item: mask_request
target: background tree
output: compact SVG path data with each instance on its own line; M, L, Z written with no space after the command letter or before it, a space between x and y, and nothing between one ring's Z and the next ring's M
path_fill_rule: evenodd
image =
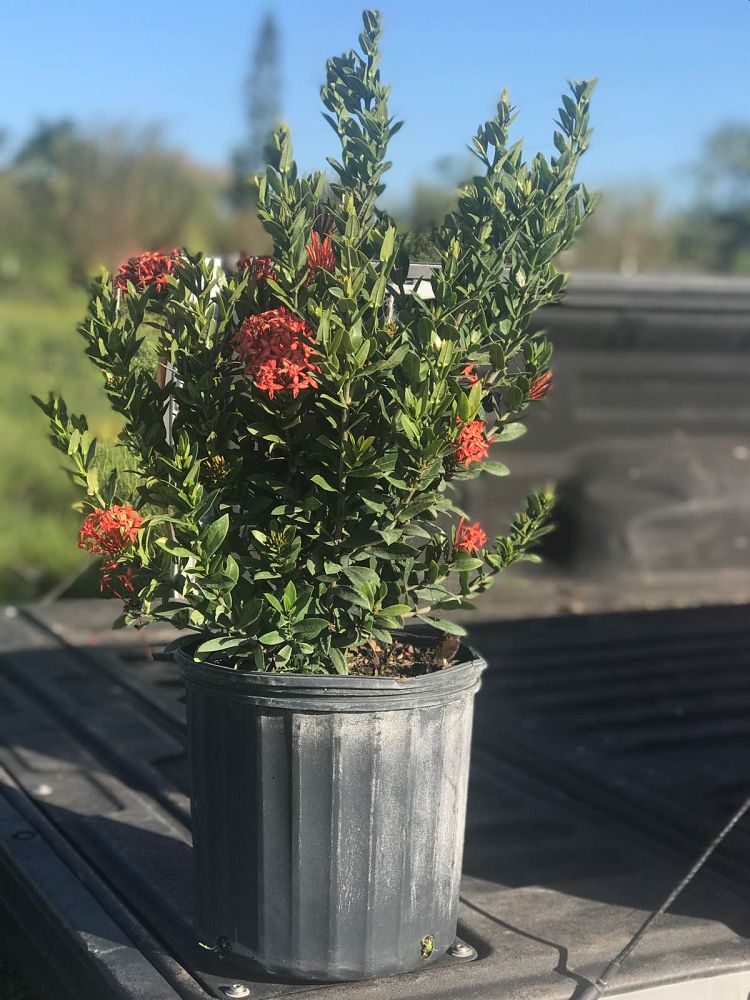
M630 276L646 272L664 271L674 267L679 219L674 213L665 212L662 206L663 197L657 189L645 187L612 189L603 193L600 209L585 223L579 242L565 255L562 267L581 270L604 270Z
M687 213L681 231L678 253L688 264L720 272L739 273L750 273L750 123L727 123L708 136L704 146L702 159L697 168L698 192L695 207Z
M271 140L274 129L279 123L281 115L281 84L279 32L275 18L271 13L266 13L260 27L244 89L245 114L247 130L246 140L233 154L233 181L230 194L232 202L237 208L248 208L254 206L256 198L251 182L251 178L262 173L268 161Z
M0 182L0 254L6 262L15 260L15 269L21 281L28 271L38 283L40 270L56 276L60 284L85 284L92 271L102 265L114 266L125 257L140 250L200 242L215 246L225 243L221 230L224 225L218 197L222 181L220 172L194 163L182 152L165 147L156 129L134 131L115 126L89 133L67 120L40 124L18 150Z

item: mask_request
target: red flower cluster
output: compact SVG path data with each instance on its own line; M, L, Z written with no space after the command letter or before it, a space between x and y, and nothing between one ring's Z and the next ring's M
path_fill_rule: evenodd
M489 447L485 432L485 422L481 420L474 420L462 423L459 418L461 428L455 442L454 457L458 463L467 467L474 462L481 461L489 455Z
M453 543L454 549L471 553L481 550L486 546L487 538L487 533L483 530L479 521L469 525L465 523L465 518L461 518L456 530Z
M476 373L476 366L472 363L465 366L461 371L461 376L467 380L469 384L474 385L479 381L479 377Z
M237 262L237 266L238 270L250 270L255 281L259 284L265 284L269 278L275 281L276 277L273 267L273 258L266 256L250 256L243 254Z
M313 334L304 321L293 316L282 307L247 317L231 344L245 367L245 372L259 389L273 398L276 392L290 391L295 399L303 388L317 388L318 384L314 376L321 370L311 359L313 354Z
M80 529L78 546L92 553L110 555L116 555L135 541L143 519L134 508L128 505L114 505L107 509L97 508L86 517Z
M114 596L124 600L132 598L136 594L135 573L132 565L120 566L116 560L108 560L103 564L100 582L100 593L108 591Z
M545 398L551 388L552 382L552 371L548 371L537 378L531 385L529 393L529 399L534 400L539 400Z
M313 230L309 241L305 248L308 256L309 266L308 285L314 278L318 269L333 273L335 269L335 258L330 235L328 235L321 241L318 233Z
M139 255L130 257L127 262L119 267L114 282L114 287L124 293L127 293L128 283L132 284L137 290L142 291L150 286L160 293L166 289L169 275L173 273L175 263L179 257L178 249L173 249L169 255L155 252L145 252Z

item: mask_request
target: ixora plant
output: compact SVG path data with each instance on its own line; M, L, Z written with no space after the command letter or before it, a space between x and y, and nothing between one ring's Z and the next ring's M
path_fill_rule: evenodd
M524 430L519 415L550 388L550 344L528 328L534 310L561 297L565 280L551 260L570 244L594 202L573 175L589 140L590 82L574 83L562 101L553 157L524 160L521 145L508 140L514 114L506 94L471 142L481 168L437 233L440 252L427 301L408 290L409 256L406 242L376 203L384 188L388 143L401 126L391 118L379 69L380 16L365 11L360 50L329 61L322 96L327 118L342 146L328 187L323 173L299 176L286 128L276 130L272 162L259 186L259 215L273 242L272 257L243 258L231 272L188 250L144 254L96 281L81 329L112 406L124 419L125 474L101 470L85 418L71 414L58 396L40 404L50 420L54 444L71 459L74 479L85 491L80 545L103 558L102 588L126 602L121 623L170 622L183 631L176 643L190 693L200 919L206 940L227 939L233 949L274 971L321 978L354 978L408 969L449 947L454 931L472 699L483 662L463 646L451 663L462 629L442 615L471 605L497 572L524 558L547 528L551 493L533 494L506 534L492 540L450 497L455 483L509 471L495 457ZM217 901L213 886L224 863L252 867L256 901ZM398 859L408 891L360 884ZM244 775L230 806L216 798L229 773ZM424 628L421 640L402 630L415 620ZM417 777L429 763L430 783Z

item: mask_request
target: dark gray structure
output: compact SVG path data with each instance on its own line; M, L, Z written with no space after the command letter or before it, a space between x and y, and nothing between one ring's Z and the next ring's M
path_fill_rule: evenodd
M558 520L561 530L549 540L547 571L534 573L543 594L541 613L577 604L593 608L630 606L639 592L644 602L748 599L750 591L750 281L713 278L636 278L574 275L565 304L540 311L536 325L547 330L554 345L554 388L545 402L533 404L527 417L528 435L495 451L512 468L510 479L483 478L465 487L462 499L471 513L499 531L529 488L556 480L559 490ZM489 613L496 605L489 597L484 606ZM538 613L528 601L528 613Z

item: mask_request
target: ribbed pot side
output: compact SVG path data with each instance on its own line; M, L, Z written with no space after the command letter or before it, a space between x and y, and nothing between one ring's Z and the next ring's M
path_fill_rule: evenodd
M406 680L255 673L195 662L177 653L187 688L192 774L192 803L197 921L202 941L229 940L233 956L252 959L276 975L317 980L358 980L408 971L425 966L448 948L455 937L465 818L473 701L485 662L463 646L463 661L444 671Z

